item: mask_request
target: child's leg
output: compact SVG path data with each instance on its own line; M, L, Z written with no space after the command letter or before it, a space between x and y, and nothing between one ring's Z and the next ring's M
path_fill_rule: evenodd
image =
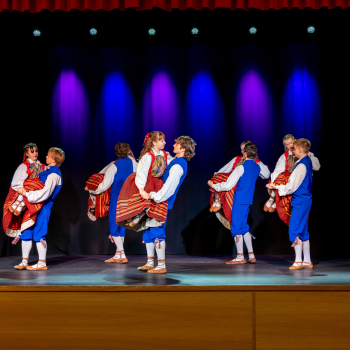
M310 245L308 227L308 218L312 203L311 199L309 204L308 202L304 209L305 210L304 215L305 220L304 221L304 227L303 231L301 235L303 251L304 258L303 261L303 268L313 268L313 265L311 261L310 250Z
M235 241L237 252L237 257L225 264L245 264L246 260L244 259L243 246L243 235L249 231L249 227L247 221L249 210L250 205L244 205L233 203L232 209L231 224L231 233Z
M154 262L155 246L154 241L153 243L150 236L150 232L149 230L145 230L143 234L143 241L145 242L147 253L147 262L144 266L138 267L138 270L143 271L147 271L153 268L154 268Z
M14 267L16 269L23 270L27 268L28 264L29 256L32 246L32 239L24 240L22 238L22 262Z
M292 212L289 227L289 236L290 240L293 244L295 251L295 260L294 264L289 269L302 269L302 251L303 247L302 244L303 236L308 239L307 224L308 216L311 206L307 203L300 205L292 205Z
M120 259L119 263L124 263L128 262L128 258L127 260L124 250L124 244L125 232L125 228L118 226L118 229L114 236L113 234L113 239L117 247L117 251L121 252L120 253Z
M154 242L157 254L158 262L158 266L150 270L147 271L150 273L166 273L167 271L165 261L165 248L166 246L165 241L166 237L165 233L166 221L164 224L159 227L150 228L149 232L152 242Z
M244 236L244 240L248 251L249 257L248 263L256 263L256 259L253 251L252 240L253 238L249 231Z

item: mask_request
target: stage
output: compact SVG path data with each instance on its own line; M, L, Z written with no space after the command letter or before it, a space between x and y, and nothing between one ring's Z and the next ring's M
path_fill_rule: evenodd
M292 256L257 256L257 263L238 266L224 265L231 256L167 256L168 275L155 275L137 271L137 267L145 264L145 256L137 255L128 256L130 262L124 265L103 263L108 256L66 256L52 255L48 257L49 271L18 271L12 267L21 261L18 256L0 258L0 335L4 349L153 349L158 346L164 349L210 349L214 347L242 349L313 349L347 349L350 341L350 260L332 259L313 257L315 268L311 270L289 271L289 267L293 260ZM35 263L35 257L30 257L30 263ZM23 331L19 334L18 327Z
M40 288L53 286L70 287L98 287L102 286L115 287L117 291L122 287L131 287L172 286L171 290L176 290L176 287L199 287L207 289L214 287L227 287L231 290L239 289L252 290L256 287L264 289L273 286L280 288L290 287L289 290L301 290L305 287L328 287L341 286L350 290L350 260L318 257L313 259L315 269L303 270L288 270L293 262L293 256L273 255L257 256L257 263L234 266L224 264L233 256L197 256L175 255L167 256L167 265L168 273L163 275L156 275L138 271L137 267L145 264L146 260L145 256L139 255L128 255L129 263L125 264L104 263L110 256L95 255L81 256L68 256L50 255L47 261L49 271L22 271L16 270L12 267L20 262L21 258L16 256L0 258L0 288L4 290L21 290L25 286L36 287ZM36 262L35 257L30 257L30 265Z

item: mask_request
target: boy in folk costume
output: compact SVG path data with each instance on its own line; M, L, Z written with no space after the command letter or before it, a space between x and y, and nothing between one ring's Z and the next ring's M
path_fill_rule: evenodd
M44 188L36 191L27 191L22 187L16 191L26 198L31 203L35 203L44 202L36 220L35 225L26 230L19 236L22 241L22 262L14 268L21 270L27 269L32 271L37 270L47 270L46 261L46 255L47 247L45 239L47 232L49 219L54 201L62 186L62 176L59 168L65 159L65 154L63 150L59 148L54 147L49 149L46 159L47 166L45 170L39 174L39 178L42 183L44 183ZM29 255L32 245L32 239L36 242L37 249L39 254L39 259L38 263L32 266L28 266Z
M39 181L39 174L44 170L45 166L38 161L38 148L36 144L32 143L29 143L24 146L23 162L17 169L12 180L10 189L3 208L3 229L6 234L11 237L17 237L21 232L34 224L36 219L37 213L40 209L42 204L34 206L24 199L23 196L17 193L18 188L25 186L28 190L34 190L41 189L45 186ZM12 242L16 243L19 239L17 238Z
M176 156L167 167L164 173L164 186L157 192L146 193L147 197L158 203L168 201L168 213L172 208L178 191L187 173L187 163L195 154L195 148L196 144L193 139L188 136L181 136L175 140L174 148L173 152L177 155ZM147 256L147 261L146 265L139 267L138 270L150 273L162 274L167 272L165 261L165 241L166 237L165 232L166 222L159 227L152 227L143 233L143 240L146 244ZM158 262L157 267L154 267L154 259L155 247L157 252Z
M255 263L256 259L253 251L252 242L252 237L249 231L250 229L248 223L247 223L250 207L253 202L253 198L256 182L259 175L266 180L270 175L270 173L265 165L255 162L257 155L257 146L251 143L247 143L244 147L243 155L245 159L244 163L235 168L229 177L226 182L219 183L215 184L211 181L208 182L209 186L214 188L216 192L228 191L237 186L233 199L231 219L231 232L233 237L234 237L237 250L237 257L225 264L245 264L246 262L243 251L243 236L247 247L249 256L248 263Z
M236 187L234 187L229 191L216 192L212 186L210 189L211 193L210 201L211 205L210 211L215 213L219 220L226 228L231 229L232 204L235 191ZM217 172L210 181L211 181L215 184L223 182L226 182L231 173L239 166L243 164L245 160L244 153L244 148L246 144L250 143L252 142L248 140L241 143L240 147L241 149L242 156L237 156L234 158ZM261 169L261 177L264 178L269 177L270 173L268 168L258 159L256 157L255 162L258 163Z
M108 263L124 263L129 262L125 254L123 245L125 236L125 228L117 225L116 220L116 215L118 196L125 181L132 173L136 172L137 167L137 163L134 158L129 145L123 142L120 142L115 145L115 152L118 159L112 162L99 173L101 175L101 182L96 186L93 189L88 180L85 190L89 191L90 195L88 215L93 221L102 215L98 215L100 203L103 198L106 198L106 203L102 204L109 208L103 216L109 215L109 219L110 237L114 242L116 246L116 251L115 256L105 261ZM91 206L95 207L93 211L91 211ZM107 196L103 196L103 194L107 194Z
M276 165L275 169L271 175L271 182L279 185L283 185L287 184L288 180L296 165L298 159L293 153L293 148L295 137L291 134L287 134L283 139L283 144L285 148L285 153L281 155ZM269 188L270 199L264 204L264 211L273 212L277 210L278 214L282 221L284 221L288 226L291 214L290 209L291 196L285 196L282 198L278 195L278 191L273 190ZM320 163L317 157L315 157L313 153L309 151L308 156L310 157L312 164L312 169L317 172L320 168Z
M141 152L136 174L129 175L122 188L118 199L117 210L117 216L116 220L118 225L137 231L145 230L149 227L160 226L166 221L167 211L167 201L159 204L150 200L147 192L158 191L162 188L163 184L162 178L167 165L172 158L168 153L163 150L166 143L164 133L155 131L146 135L144 142L144 146Z
M298 159L294 169L286 185L277 185L273 182L267 185L267 188L277 190L280 196L292 195L291 205L292 209L289 227L289 237L295 250L295 262L289 269L298 269L313 268L313 264L311 263L309 235L308 228L308 218L311 207L312 201L311 186L312 188L312 175L313 165L311 157L309 156L310 142L306 139L299 139L294 142L294 147L293 152ZM304 256L302 260L302 252Z

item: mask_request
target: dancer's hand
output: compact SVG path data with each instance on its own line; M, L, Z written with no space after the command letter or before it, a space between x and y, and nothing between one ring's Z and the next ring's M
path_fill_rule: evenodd
M208 184L211 188L213 185L213 181L209 180L208 183Z
M85 190L88 191L89 191L89 189L86 185L85 187Z
M17 191L20 195L25 196L26 196L26 191L23 187L20 187L20 189L19 187Z
M150 199L150 195L143 189L139 189L140 195L141 195L143 199L147 200Z
M269 183L271 184L267 184L266 187L269 189L276 189L276 185L273 183Z

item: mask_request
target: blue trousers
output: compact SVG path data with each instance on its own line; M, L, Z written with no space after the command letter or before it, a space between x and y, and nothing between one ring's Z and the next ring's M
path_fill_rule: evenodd
M28 241L33 239L35 242L40 242L41 239L45 239L47 233L49 220L53 203L52 201L47 202L49 203L44 203L43 207L42 208L39 212L35 224L26 230L21 233L20 238L25 241Z
M117 206L118 196L111 196L109 212L109 221L110 235L113 236L118 236L125 237L125 228L120 226L116 224L116 210Z
M250 204L240 204L233 202L232 210L231 223L231 233L234 238L237 235L244 235L250 231L250 228L247 222L250 208Z
M294 242L297 237L302 241L306 241L309 239L308 224L308 218L312 203L312 199L311 199L301 204L296 205L291 204L292 208L291 218L289 225L289 237L291 242Z
M167 221L167 219L161 226L157 227L152 227L144 232L143 235L143 241L146 243L154 243L154 242L157 238L160 240L166 240L165 229ZM168 210L167 215L168 216L170 210Z

